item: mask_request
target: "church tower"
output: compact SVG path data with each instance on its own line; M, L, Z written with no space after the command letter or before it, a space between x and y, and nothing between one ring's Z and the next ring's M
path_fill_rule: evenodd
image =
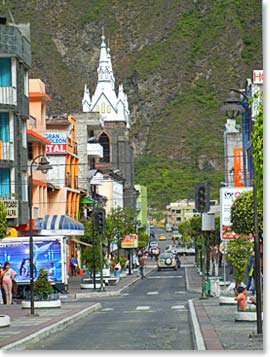
M125 181L124 194L124 207L135 207L136 201L136 192L134 186L134 160L133 149L131 145L129 137L130 123L130 114L127 95L124 91L123 83L118 86L118 95L115 90L115 79L112 65L110 49L106 44L104 33L101 37L100 53L97 71L97 84L93 96L91 97L87 85L85 85L84 94L82 102L83 112L92 112L99 113L104 123L104 130L95 133L99 142L103 147L104 157L97 165L99 169L105 172L108 170L120 170Z

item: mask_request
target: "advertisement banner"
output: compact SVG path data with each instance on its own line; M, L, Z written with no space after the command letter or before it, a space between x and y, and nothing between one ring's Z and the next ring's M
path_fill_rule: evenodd
M224 187L220 189L220 229L221 239L224 240L229 239L233 239L239 236L239 233L235 232L232 231L231 212L231 207L236 198L243 192L248 191L254 189L251 187Z
M131 234L126 236L125 237L122 241L121 244L122 249L123 248L138 248L138 236L135 234Z
M34 240L34 246L33 244L34 252L33 258L34 266L34 280L36 280L39 274L40 268L45 268L48 273L48 279L51 283L56 282L62 282L62 270L61 247L61 242L57 240L43 240L42 239ZM30 283L30 261L29 238L21 240L13 238L6 241L5 239L0 241L0 262L3 268L5 262L9 262L12 269L17 272L16 281L18 283Z
M237 187L243 187L244 185L244 177L243 158L243 152L242 148L236 148L233 150L234 154L234 186Z
M46 133L46 138L52 143L46 145L46 154L50 155L55 154L66 154L67 151L66 146L66 141L67 143L66 137L66 133Z
M3 202L3 203L5 207L6 213L6 217L7 219L11 219L18 218L18 204L19 206L18 200L10 199L0 198L1 202Z

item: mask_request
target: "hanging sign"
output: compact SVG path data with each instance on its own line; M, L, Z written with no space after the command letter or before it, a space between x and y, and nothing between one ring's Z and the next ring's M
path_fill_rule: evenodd
M66 133L46 133L46 137L51 143L46 145L46 154L50 155L55 154L66 154L67 151L66 146Z
M125 237L122 241L121 244L122 249L123 248L138 248L138 236L135 234L131 234L126 236Z

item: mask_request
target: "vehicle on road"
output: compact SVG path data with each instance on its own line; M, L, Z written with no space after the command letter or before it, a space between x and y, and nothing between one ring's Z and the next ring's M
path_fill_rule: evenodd
M166 223L166 232L172 232L172 227L170 223Z
M160 235L159 240L162 241L167 240L167 239L166 235Z
M172 233L171 237L173 241L179 240L180 238L180 233L179 232L174 230Z
M177 263L175 257L172 253L161 253L157 261L158 272L159 271L162 269L174 269L176 272L177 268Z
M180 245L176 247L176 252L180 255L195 255L195 248L191 246L189 246L182 244L178 244Z

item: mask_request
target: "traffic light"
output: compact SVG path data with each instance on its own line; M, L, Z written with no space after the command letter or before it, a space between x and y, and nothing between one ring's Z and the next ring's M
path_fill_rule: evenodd
M98 208L100 209L96 209L94 213L94 226L96 231L100 233L102 233L105 229L106 222L105 215L105 210L102 208Z
M210 209L210 196L209 187L208 183L197 183L195 187L195 206L198 212L203 213L205 213L209 211Z

